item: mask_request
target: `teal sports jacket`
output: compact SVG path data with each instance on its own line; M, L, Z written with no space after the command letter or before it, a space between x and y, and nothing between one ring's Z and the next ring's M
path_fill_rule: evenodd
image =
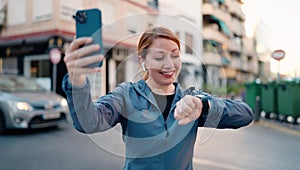
M150 89L143 79L137 82L126 82L121 84L106 95L102 96L95 101L92 101L89 80L83 87L72 87L68 80L68 74L63 79L63 89L66 94L73 123L74 128L80 132L89 134L93 133L102 132L111 128L118 124L122 126L122 137L125 145L126 157L125 164L123 170L144 170L148 169L155 170L193 170L193 160L194 146L197 134L198 127L216 128L220 129L229 128L236 129L247 125L251 123L253 119L253 113L250 107L243 102L219 98L206 93L201 90L193 88L183 89L178 83L174 82L176 88L174 97L168 117L165 122L162 114ZM178 125L178 121L174 117L174 111L177 102L186 95L198 95L201 94L206 95L210 101L211 105L208 115L202 115L196 120L186 125Z

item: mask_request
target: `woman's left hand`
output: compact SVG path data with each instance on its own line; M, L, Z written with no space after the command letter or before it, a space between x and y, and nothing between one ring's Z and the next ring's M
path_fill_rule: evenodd
M174 114L175 119L179 120L179 125L185 125L199 118L201 114L203 105L201 99L198 98L190 95L186 95L188 96L184 96L181 100L177 102Z

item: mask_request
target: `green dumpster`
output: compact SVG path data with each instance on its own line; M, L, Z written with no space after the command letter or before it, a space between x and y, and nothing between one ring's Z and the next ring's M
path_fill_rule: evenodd
M245 102L254 110L255 109L256 99L257 101L257 96L261 97L261 86L260 82L256 81L252 82L250 82L245 84L246 90L245 98Z
M265 112L266 114L266 118L270 118L270 114L272 113L276 114L278 113L277 104L277 83L275 82L269 82L269 83L261 85L261 110Z
M278 87L277 94L278 112L279 114L284 116L284 120L285 119L289 116L295 119L293 120L296 121L300 116L300 84L295 82L281 82Z

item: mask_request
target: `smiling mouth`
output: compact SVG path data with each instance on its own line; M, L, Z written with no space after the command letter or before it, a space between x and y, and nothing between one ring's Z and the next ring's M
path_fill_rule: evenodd
M161 71L160 74L161 74L166 78L170 78L174 75L175 71Z

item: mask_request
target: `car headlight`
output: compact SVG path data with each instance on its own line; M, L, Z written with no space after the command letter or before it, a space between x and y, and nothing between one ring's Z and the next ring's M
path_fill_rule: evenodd
M62 99L60 103L62 105L60 106L66 107L68 104L66 99Z
M33 109L33 107L29 104L25 102L17 102L16 105L18 110L27 111L32 111Z

